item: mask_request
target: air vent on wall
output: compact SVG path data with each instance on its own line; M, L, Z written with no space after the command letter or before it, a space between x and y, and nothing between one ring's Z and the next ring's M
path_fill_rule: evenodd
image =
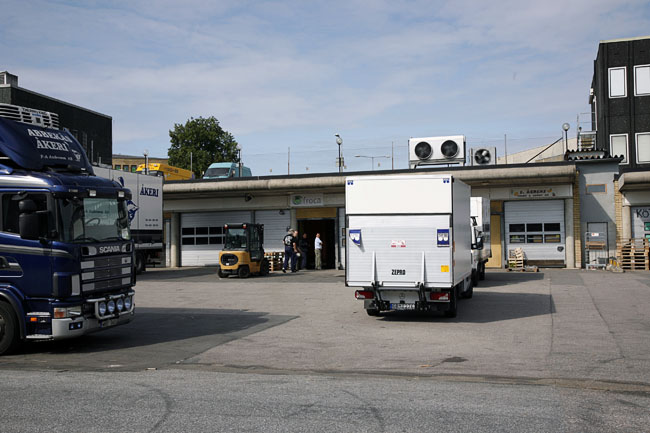
M478 148L472 148L470 154L471 154L470 159L471 165L473 166L496 165L497 158L496 157L496 147L480 147Z
M409 153L410 169L422 165L459 164L463 165L465 162L465 136L461 135L455 136L430 137L420 138L411 138L409 141Z

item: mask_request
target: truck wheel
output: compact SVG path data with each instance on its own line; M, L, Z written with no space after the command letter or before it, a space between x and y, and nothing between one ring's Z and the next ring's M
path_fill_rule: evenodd
M471 282L472 286L477 286L478 284L479 277L480 271L479 269L475 270L472 270L471 278Z
M140 253L136 253L135 262L135 270L137 274L140 274L146 270L146 257L144 254Z
M473 297L474 282L473 280L469 282L469 287L463 294L463 298L469 299Z
M479 280L483 281L484 279L485 281L485 264L484 262L480 264L479 270Z
M224 273L221 269L222 268L219 268L217 273L219 278L227 278L228 276L228 275Z
M18 331L16 318L12 308L7 304L3 302L0 302L0 355L10 353L15 347L18 341Z
M458 292L457 287L452 290L450 294L451 294L450 305L448 310L444 312L444 315L449 318L455 318L457 315L457 297L458 299L457 292Z
M269 263L267 259L263 259L260 265L260 270L259 275L261 276L265 276L269 274Z
M241 278L248 278L250 275L250 270L248 266L240 266L238 270L238 276Z

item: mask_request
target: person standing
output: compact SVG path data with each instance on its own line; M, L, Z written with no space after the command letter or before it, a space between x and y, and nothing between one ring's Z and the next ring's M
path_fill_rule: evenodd
M316 236L314 243L315 255L315 268L318 270L322 269L322 245L323 243L320 238L320 233L317 233Z
M292 269L293 267L293 263L296 259L293 259L293 245L292 247L293 239L293 229L290 229L283 239L284 249L284 261L282 271L285 274L290 260L292 261Z
M309 242L307 238L307 234L303 233L302 237L299 242L299 250L301 255L300 258L300 269L306 269L307 265L307 259L309 246Z
M292 251L291 264L292 272L297 272L298 270L298 263L297 263L299 255L298 240L298 231L294 229L291 243L292 241Z

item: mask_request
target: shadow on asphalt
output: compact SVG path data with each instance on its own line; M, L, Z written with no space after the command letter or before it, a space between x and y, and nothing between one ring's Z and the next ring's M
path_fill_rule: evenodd
M286 322L296 317L290 316L269 315L263 312L249 312L237 310L146 308L136 308L136 315L132 323L74 339L51 342L23 344L17 354L0 357L0 367L43 368L89 369L106 368L106 364L134 367L157 367L189 358L214 347Z
M537 316L548 315L555 312L555 307L551 296L546 294L489 292L475 291L472 299L461 299L458 304L458 313L456 318L446 318L442 312L426 313L418 313L395 311L382 313L379 320L390 321L419 322L417 321L442 323L446 322L455 323L488 323Z
M518 284L528 281L540 281L545 279L545 272L520 272L514 271L510 272L504 271L498 271L494 272L487 271L485 280L479 282L478 287L479 289L495 287L501 287L505 285Z

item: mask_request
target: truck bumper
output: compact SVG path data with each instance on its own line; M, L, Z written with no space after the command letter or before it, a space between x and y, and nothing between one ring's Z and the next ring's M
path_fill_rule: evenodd
M94 317L88 318L84 317L57 319L52 319L52 340L59 340L76 337L110 328L116 326L130 323L134 316L134 308L130 312L126 312L117 317L100 320Z

